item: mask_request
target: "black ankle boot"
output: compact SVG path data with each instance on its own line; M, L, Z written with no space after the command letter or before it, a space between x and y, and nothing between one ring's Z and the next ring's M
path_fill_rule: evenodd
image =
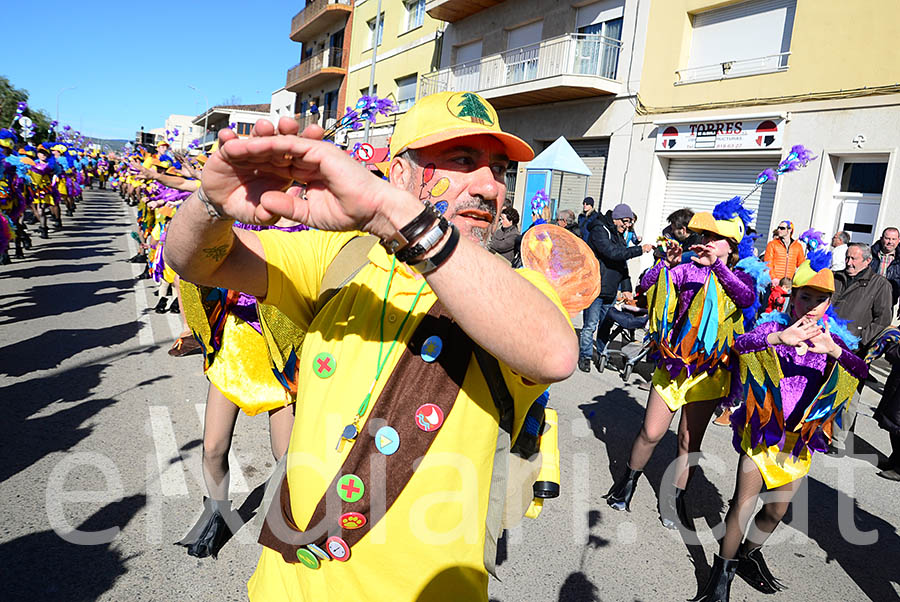
M755 589L765 594L774 594L780 591L788 589L770 571L762 555L760 546L748 551L742 548L738 556L737 574L747 583Z
M610 507L618 511L625 510L630 511L630 503L634 493L638 479L639 479L643 471L637 471L628 467L627 472L617 480L609 491L604 497Z
M714 555L714 561L707 582L697 595L687 602L729 602L731 584L735 574L739 561L736 559L724 559L718 555Z
M168 297L161 297L158 302L154 309L155 313L160 314L164 314L167 310L167 305Z
M230 500L213 500L203 497L204 510L197 522L187 535L180 541L175 544L187 547L187 553L198 558L211 557L216 558L219 551L231 536L232 532L226 522L225 515L233 514Z
M40 234L40 238L44 239L48 239L49 237L49 233L48 227L44 226L40 226L39 229Z
M686 490L675 488L673 494L666 496L660 500L660 520L663 526L668 529L673 530L681 528L692 530L689 520L685 499Z

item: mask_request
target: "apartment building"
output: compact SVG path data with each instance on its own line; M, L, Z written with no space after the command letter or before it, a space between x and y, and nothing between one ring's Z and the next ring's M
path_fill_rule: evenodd
M353 8L353 0L301 0L303 8L292 18L290 28L290 39L300 44L300 61L287 71L285 86L272 94L272 117L276 119L292 111L302 129L313 122L327 128L343 113L346 93L346 82Z
M897 136L900 127L900 50L896 43L900 30L900 5L891 0L869 0L863 4L834 0L750 0L723 3L719 0L664 0L651 3L641 84L623 195L644 219L644 233L655 236L669 212L684 206L706 211L723 199L748 193L759 171L777 164L795 144L803 144L820 157L809 166L765 185L748 199L755 210L760 249L779 220L791 219L800 231L813 227L830 235L839 229L848 232L852 240L871 243L886 226L900 224L900 167Z
M379 0L355 0L347 81L347 105L352 106L360 96L367 94L372 73L372 59L375 55L374 92L379 98L390 98L398 105L398 112L388 117L380 116L369 132L369 141L377 150L377 156L382 156L396 120L412 106L417 96L417 85L421 74L431 72L438 64L438 41L443 23L427 14L425 0L380 0L381 17L376 19ZM350 147L364 139L364 131L348 133L347 143Z
M240 137L247 137L258 119L270 119L270 104L261 104L239 105L217 105L192 119L192 124L202 132L206 128L206 133L201 139L201 144L197 147L202 150L208 150L217 139L219 130L230 127Z
M538 154L563 135L590 171L586 190L604 210L622 200L623 175L627 165L637 91L640 86L649 2L630 0L508 0L504 1L430 0L425 7L429 15L447 22L441 45L440 68L420 76L419 96L445 90L477 91L497 108L502 127L528 141ZM565 187L557 181L548 191L554 212L564 208L580 211L586 188L582 185ZM513 166L507 177L508 193L519 210L526 202L526 164ZM527 226L530 211L524 211L524 222Z

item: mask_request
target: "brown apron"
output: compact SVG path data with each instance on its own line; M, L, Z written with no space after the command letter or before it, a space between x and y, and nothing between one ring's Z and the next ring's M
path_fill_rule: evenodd
M301 530L293 519L287 477L282 478L260 532L259 543L282 554L285 562L298 563L297 551L310 544L323 548L328 537L339 536L352 548L384 515L398 498L441 429L427 432L416 426L415 411L425 402L438 406L447 420L464 380L474 344L437 301L416 329L378 398L344 462L316 506L306 530ZM391 455L384 455L376 449L374 436L378 429L385 425L393 427L401 438L399 448ZM356 475L366 486L360 500L350 503L338 497L338 484L343 475ZM430 363L423 360L419 354L426 339L435 335L441 338L442 348L436 360ZM342 529L339 518L346 513L360 513L366 518L366 523L358 529Z

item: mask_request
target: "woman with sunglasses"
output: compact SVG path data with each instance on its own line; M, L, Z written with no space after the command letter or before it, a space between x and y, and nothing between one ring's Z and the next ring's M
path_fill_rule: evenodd
M643 425L632 446L625 473L617 480L605 497L609 505L616 510L628 510L639 478L659 442L668 430L676 411L682 409L678 432L678 448L673 481L661 485L659 508L661 524L670 529L687 524L687 511L684 497L693 469L688 470L688 454L699 452L705 431L716 406L728 399L731 388L730 351L735 335L743 333L743 313L746 308L755 316L754 306L758 306L757 287L753 276L735 267L739 260L756 265L757 271L765 272L765 266L752 256L752 238L744 235L752 214L744 207L739 196L717 205L713 213L697 213L690 221L689 228L702 235L702 243L690 247L694 254L689 262L681 263L682 249L677 243L669 242L665 257L643 275L639 289L647 292L650 316L648 331L654 346L653 357L659 365L654 373Z

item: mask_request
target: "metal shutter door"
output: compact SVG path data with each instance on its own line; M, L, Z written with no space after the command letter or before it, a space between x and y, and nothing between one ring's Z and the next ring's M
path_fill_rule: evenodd
M587 195L595 198L595 209L601 209L602 191L605 172L605 165L609 151L609 139L604 139L593 139L569 141L572 147L590 170L593 174L588 178ZM584 196L583 189L579 189L578 193L581 197L576 200L575 207L567 207L574 209L577 215L583 210L582 203ZM575 178L571 178L574 184Z
M669 162L663 209L659 222L661 229L667 225L666 217L676 210L686 206L696 212L712 211L717 203L738 195L742 196L753 188L757 175L766 168L774 166L776 160L728 159L690 159L672 158ZM745 206L756 211L753 225L759 235L756 246L761 252L770 237L770 231L776 184L769 182L750 196L745 202Z

